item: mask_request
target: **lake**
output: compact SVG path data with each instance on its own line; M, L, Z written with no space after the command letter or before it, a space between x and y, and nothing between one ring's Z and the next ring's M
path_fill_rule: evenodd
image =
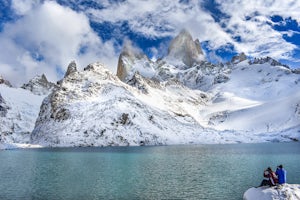
M278 164L283 164L288 173L287 177L288 183L300 183L300 143L293 143L232 144L208 145L151 146L133 147L72 148L21 149L0 151L0 200L13 199L87 199L207 199L211 200L220 199L242 199L243 193L250 187L259 185L262 179L263 170L270 165L274 169Z

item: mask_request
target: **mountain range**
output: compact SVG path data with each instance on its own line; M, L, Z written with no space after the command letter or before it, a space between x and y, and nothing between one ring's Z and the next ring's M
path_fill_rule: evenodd
M244 53L234 56L229 63L214 64L207 62L198 40L194 40L187 30L183 30L172 41L165 57L154 61L150 59L141 51L127 44L120 55L116 75L111 72L101 63L93 63L79 71L74 60L70 63L64 77L55 84L48 81L45 75L37 76L20 88L15 88L4 78L0 77L0 147L5 148L19 143L32 144L55 147L70 146L101 146L154 145L182 144L260 142L298 141L300 137L300 69L292 69L269 57L249 60Z

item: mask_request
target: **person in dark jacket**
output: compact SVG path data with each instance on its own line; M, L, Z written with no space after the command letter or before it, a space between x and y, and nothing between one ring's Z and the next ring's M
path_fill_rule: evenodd
M280 184L282 184L286 183L286 170L282 167L284 166L280 165L277 167L276 174L278 177L278 183Z
M264 186L267 185L271 186L275 186L277 182L277 178L276 174L272 171L271 167L268 167L264 172L263 176L264 176L265 179L262 181L260 186Z

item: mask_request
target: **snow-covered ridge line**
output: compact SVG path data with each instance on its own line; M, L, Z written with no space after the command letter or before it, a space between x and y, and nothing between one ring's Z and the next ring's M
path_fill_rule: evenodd
M262 142L299 141L300 137L300 74L270 58L258 59L254 62L250 62L244 54L234 57L230 63L215 65L200 59L201 49L196 48L197 43L184 31L172 44L173 56L153 62L145 55L129 47L120 55L117 75L112 74L107 68L100 63L94 63L87 66L82 71L78 71L75 61L71 62L63 79L54 84L48 82L44 75L36 77L21 88L13 88L1 77L0 84L0 143L10 144L15 143L31 143L43 146L98 146L174 144ZM187 66L185 62L187 58L191 58ZM180 48L181 44L187 48Z

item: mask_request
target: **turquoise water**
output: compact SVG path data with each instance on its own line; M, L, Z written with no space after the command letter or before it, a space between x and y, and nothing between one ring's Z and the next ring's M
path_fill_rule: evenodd
M275 167L279 164L283 164L288 172L287 177L289 183L300 183L300 143L269 143L265 144L204 145L180 146L134 147L81 148L30 149L21 150L0 151L0 199L81 199L207 199L211 200L220 199L242 199L242 195L249 187L256 186L261 182L263 169L269 166Z

